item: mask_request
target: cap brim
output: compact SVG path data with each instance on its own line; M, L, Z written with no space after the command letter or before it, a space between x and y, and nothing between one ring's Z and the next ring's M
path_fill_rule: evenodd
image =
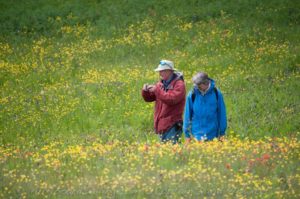
M165 68L167 69L157 68L153 71L157 72L165 70L169 70L176 71L178 69L173 68L175 69Z

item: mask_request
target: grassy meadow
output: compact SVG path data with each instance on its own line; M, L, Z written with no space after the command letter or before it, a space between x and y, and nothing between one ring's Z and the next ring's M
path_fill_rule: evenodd
M115 1L103 0L48 0L6 1L0 0L0 165L0 198L67 198L71 197L110 198L223 198L263 198L300 198L300 158L299 154L300 116L300 3L293 0L241 0L237 1L179 0L141 0ZM140 95L143 83L155 83L160 77L153 71L161 59L173 59L176 68L184 74L187 90L192 87L191 78L197 71L206 71L216 82L217 86L223 93L227 109L228 125L226 142L193 143L189 146L179 145L161 145L153 130L153 103L145 103Z

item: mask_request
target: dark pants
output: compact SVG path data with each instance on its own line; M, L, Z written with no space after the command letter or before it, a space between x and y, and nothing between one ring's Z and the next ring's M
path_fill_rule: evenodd
M180 136L181 138L182 133L182 129L178 127L178 125L176 124L166 132L160 135L160 138L161 142L165 143L170 141L174 144L178 143L179 141Z

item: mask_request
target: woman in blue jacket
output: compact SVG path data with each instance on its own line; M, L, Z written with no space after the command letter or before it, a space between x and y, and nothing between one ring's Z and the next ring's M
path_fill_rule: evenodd
M192 79L194 84L194 88L188 94L185 106L183 128L185 135L186 142L188 143L191 141L191 137L193 137L198 141L202 141L211 140L217 137L219 140L223 140L227 126L226 111L225 105L222 93L217 89L216 89L214 80L209 78L207 74L203 72L198 72Z

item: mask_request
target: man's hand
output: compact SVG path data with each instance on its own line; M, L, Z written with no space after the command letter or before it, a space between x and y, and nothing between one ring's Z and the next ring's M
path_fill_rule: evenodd
M143 90L146 91L151 92L155 92L156 88L156 86L154 85L144 84L143 86Z
M148 85L148 90L151 92L155 92L156 88L156 86L154 85Z
M148 91L148 87L149 85L147 83L143 85L143 89L144 91Z

